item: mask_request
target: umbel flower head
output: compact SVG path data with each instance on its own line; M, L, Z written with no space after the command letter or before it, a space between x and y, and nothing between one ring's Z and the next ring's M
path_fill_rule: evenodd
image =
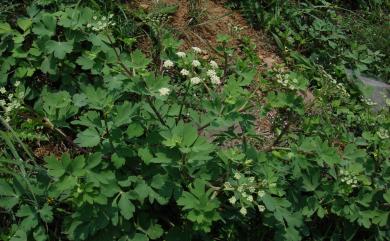
M169 95L170 91L170 89L165 87L159 89L160 96L164 96Z
M192 50L196 53L202 53L202 50L200 48L196 47L192 47Z
M112 14L111 13L108 17L104 16L99 19L97 16L93 16L93 18L92 18L94 21L87 24L87 28L89 28L94 31L98 32L103 30L111 26L115 26L116 24L112 19L114 15Z
M163 64L164 67L166 68L170 68L174 66L174 63L170 60L165 60Z
M235 197L233 195L230 199L229 197L229 202L234 205L236 202L237 201Z
M176 55L181 58L182 58L186 57L186 53L184 52L177 52Z
M195 85L200 83L201 81L202 80L198 77L194 77L190 79L190 82Z
M197 60L193 60L192 62L192 66L194 67L198 67L202 64Z
M211 83L217 85L221 84L220 78L216 75L214 75L210 77L211 81Z
M181 75L186 76L187 76L191 73L187 70L185 69L183 69L180 71Z
M245 216L247 213L247 209L244 207L243 206L240 210L240 213Z
M212 60L210 61L210 65L213 69L217 69L218 68L218 64L214 61Z

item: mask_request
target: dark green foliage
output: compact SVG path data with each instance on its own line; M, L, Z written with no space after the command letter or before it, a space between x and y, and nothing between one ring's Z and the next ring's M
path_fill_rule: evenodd
M131 50L134 35L122 36L116 17L105 11L117 8L114 1L95 2L101 11L82 5L64 3L57 9L59 1L38 1L14 21L0 21L0 95L1 99L0 122L0 239L8 241L27 240L165 240L169 241L180 240L385 240L389 237L390 127L389 106L374 114L367 104L356 99L359 90L348 89L314 61L296 52L286 55L289 61L296 64L292 70L274 69L258 74L256 68L260 61L256 56L248 39L243 40L247 44L241 53L232 45L230 36L219 36L216 50L223 59L214 63L202 58L197 48L178 54L180 43L161 25L146 24L144 20L154 14L139 13L138 17L156 37L153 61L140 50ZM311 33L330 49L334 38L343 39L337 28L320 21L311 26L318 30ZM275 137L270 145L264 146L266 139L257 129L258 116L273 114L271 131ZM29 150L37 145L58 143L66 150L41 157ZM316 98L309 105L303 98L309 88ZM350 57L369 50L358 45L350 52ZM174 8L166 7L161 11L170 14Z

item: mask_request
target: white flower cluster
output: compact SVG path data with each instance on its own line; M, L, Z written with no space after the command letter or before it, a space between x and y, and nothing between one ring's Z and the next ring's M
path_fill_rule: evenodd
M159 89L160 96L164 96L169 95L170 91L170 89L165 87Z
M342 83L338 83L337 85L336 83L336 88L340 90L342 95L347 96L345 97L350 97L350 95L347 91L345 87Z
M235 179L230 182L224 182L224 191L233 191L234 195L228 199L230 204L234 205L240 200L241 207L240 212L243 215L247 215L247 206L257 205L260 212L265 212L265 207L256 203L255 198L257 194L258 199L263 197L267 194L265 191L260 189L260 187L264 182L257 183L255 177L251 176L252 177L247 177L238 172L234 172L233 177Z
M212 69L211 69L207 71L207 76L209 76L212 84L219 85L221 84L221 80L220 79L217 75L216 71Z
M181 58L182 58L186 57L186 53L184 52L177 52L176 55Z
M287 74L283 74L279 73L275 75L277 82L284 86L285 87L289 88L289 89L293 90L297 89L297 84L298 86L299 81L295 78L290 79L290 76Z
M367 98L363 96L360 97L362 102L366 104L366 105L373 106L377 105L377 103L368 98Z
M197 60L193 60L192 62L192 66L195 67L200 67L201 65L201 63Z
M357 176L352 175L349 171L344 171L342 168L340 171L341 178L341 182L344 183L345 183L353 188L357 187L358 181L356 177Z
M12 113L12 112L17 110L21 107L21 103L20 98L13 93L9 93L7 96L7 90L4 88L6 87L1 87L0 90L0 111L4 111L3 115L6 122L9 122L10 120L10 116ZM17 81L14 83L14 87L18 87L20 85L20 81ZM3 96L4 94L5 98L1 97L2 94Z
M215 61L211 60L210 63L211 68L213 69L217 69L218 67L218 65Z
M382 140L390 138L389 130L385 129L381 127L376 133L380 139L384 139Z
M202 49L201 49L197 47L192 47L192 50L196 53L202 53Z
M185 76L189 76L190 72L186 69L183 69L180 71L181 75Z
M93 22L91 22L87 24L87 28L89 28L94 31L98 32L103 30L111 26L115 26L116 24L112 19L114 15L112 14L111 13L108 17L104 16L99 19L97 16L93 16Z
M190 82L195 85L200 83L201 82L203 81L198 77L194 77L190 79Z
M163 67L166 68L170 68L174 67L174 63L170 60L165 60L163 63Z

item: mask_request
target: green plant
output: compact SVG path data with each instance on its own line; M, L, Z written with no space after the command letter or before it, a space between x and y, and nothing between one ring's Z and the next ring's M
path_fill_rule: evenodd
M390 124L388 108L374 115L365 103L348 97L360 97L360 93L335 79L323 68L298 53L291 53L289 61L299 63L295 70L275 69L261 75L254 67L260 62L251 52L251 46L243 48L244 56L239 58L240 51L233 47L229 36L219 36L217 50L222 59L202 58L203 50L195 46L185 51L178 51L180 43L169 35L159 36L153 61L139 50L132 51L127 40L114 34L118 23L110 13L105 15L88 7L74 6L51 10L32 5L25 16L14 22L0 22L1 54L1 96L5 107L14 106L1 112L0 167L0 238L4 240L250 240L352 239L385 240L389 235L389 201L390 139L388 131ZM25 126L30 132L42 122L46 128L39 131L50 142L62 142L68 151L40 159L30 150L34 145L30 139L18 137ZM269 145L259 147L264 141L255 128L258 115L267 116L276 111L270 127L274 136ZM306 104L303 96L315 83L315 98L312 104ZM30 127L23 124L29 119L34 120Z

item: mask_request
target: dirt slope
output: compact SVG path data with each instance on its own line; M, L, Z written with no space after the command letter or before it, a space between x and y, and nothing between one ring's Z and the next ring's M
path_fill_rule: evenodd
M190 18L188 15L188 0L162 0L162 2L170 4L177 4L179 7L172 20L172 24L174 28L179 30L180 36L185 42L185 47L197 46L206 49L210 49L210 45L215 47L216 43L216 38L218 34L225 34L232 35L232 28L235 27L242 29L239 34L250 37L257 47L257 54L269 68L275 63L282 63L281 59L276 54L275 48L271 46L269 41L264 33L253 29L239 12L225 8L222 3L209 0L202 0L203 19L200 23L193 26L188 25Z
M201 18L198 24L188 24L191 20L188 12L190 0L139 0L134 3L145 10L152 9L154 4L164 4L177 5L178 9L171 19L169 26L177 33L177 37L184 41L183 49L187 49L193 46L199 47L205 50L209 50L210 55L213 55L213 48L217 47L216 38L219 34L226 34L237 38L238 34L249 37L256 46L257 54L263 62L265 67L270 67L276 63L282 63L282 60L277 56L275 47L269 42L271 42L263 32L253 29L239 12L224 7L223 1L219 0L201 0ZM148 49L148 42L141 41L146 45L140 48ZM240 31L233 33L232 28L240 29ZM232 44L239 44L236 40Z

